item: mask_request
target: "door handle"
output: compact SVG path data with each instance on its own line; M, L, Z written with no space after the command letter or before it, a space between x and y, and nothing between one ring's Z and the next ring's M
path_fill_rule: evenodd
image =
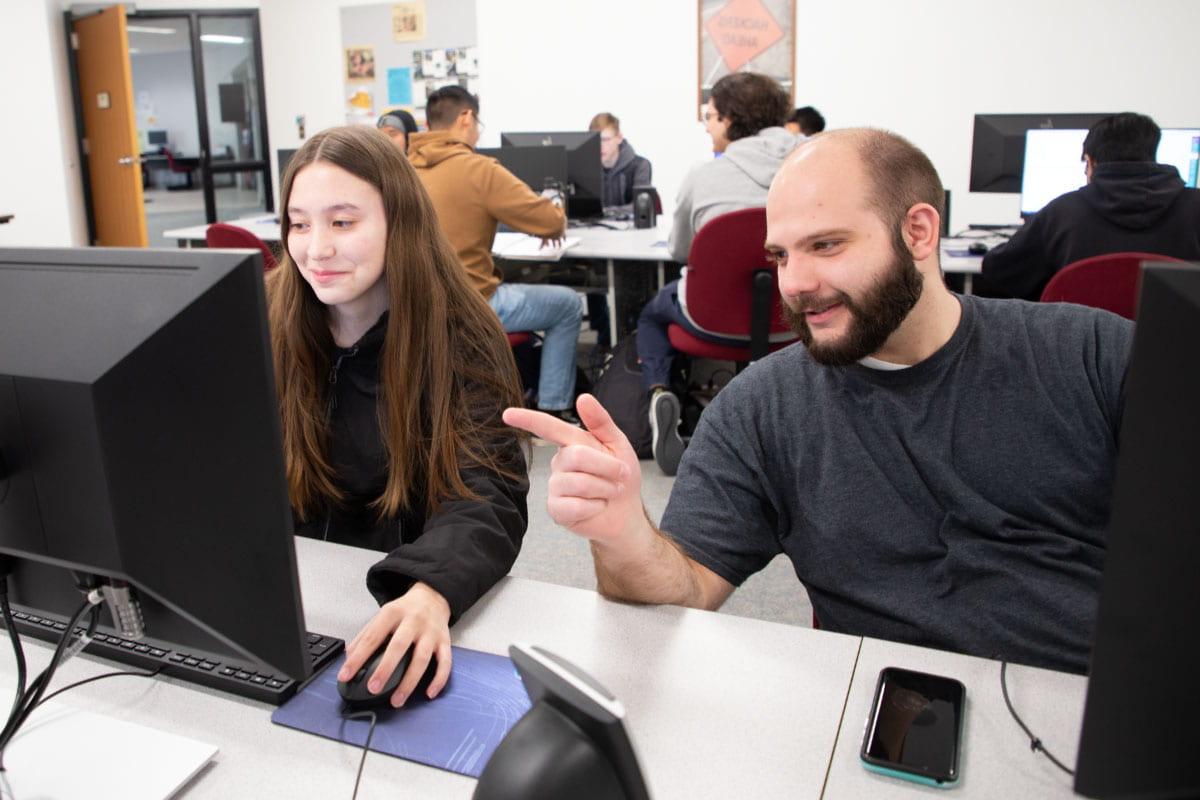
M118 159L118 164L126 166L130 166L135 163L140 164L144 163L144 159L140 156L126 156Z

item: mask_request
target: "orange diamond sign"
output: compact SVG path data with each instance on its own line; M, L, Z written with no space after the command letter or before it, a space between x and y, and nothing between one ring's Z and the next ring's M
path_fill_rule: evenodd
M711 16L705 24L706 31L731 72L738 70L752 59L763 53L782 38L783 32L771 13L760 0L732 0Z

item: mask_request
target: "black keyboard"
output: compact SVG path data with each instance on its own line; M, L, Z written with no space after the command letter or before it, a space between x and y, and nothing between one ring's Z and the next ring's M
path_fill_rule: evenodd
M135 641L98 631L83 652L123 663L135 668L149 670L161 668L160 673L237 695L277 705L282 704L296 692L299 683L287 676L274 674L262 665L195 650L181 651L174 645L145 637ZM19 634L57 643L65 632L68 618L31 612L14 607L13 613ZM313 674L317 674L344 650L344 640L315 633L306 633L305 638ZM75 629L82 635L84 628L79 626Z

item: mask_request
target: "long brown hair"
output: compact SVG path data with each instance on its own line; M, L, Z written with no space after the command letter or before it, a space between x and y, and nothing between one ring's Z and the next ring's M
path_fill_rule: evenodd
M299 271L286 248L290 227L288 204L295 175L317 160L332 164L371 184L381 195L387 222L384 272L389 310L380 362L379 420L388 456L388 476L383 494L372 503L382 518L422 501L431 512L449 498L477 498L459 475L462 467L481 466L505 475L513 475L517 435L499 419L503 407L522 404L515 363L498 318L478 291L472 288L455 253L444 238L430 200L411 165L384 134L362 125L325 129L307 141L293 156L283 179L280 217L283 258L268 277L268 304L273 354L280 405L287 479L292 506L302 519L319 510L323 501L342 499L329 458L330 435L327 408L333 341L326 309Z

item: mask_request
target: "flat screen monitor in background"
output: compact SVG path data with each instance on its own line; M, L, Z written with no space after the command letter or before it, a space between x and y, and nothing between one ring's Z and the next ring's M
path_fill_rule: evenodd
M148 145L155 148L168 145L168 135L166 130L147 130L147 141Z
M283 179L291 159L297 151L297 149L277 149L277 156L279 175L279 185L281 196L283 189Z
M1086 184L1082 151L1088 130L1041 129L1027 131L1021 193L1021 213L1024 218L1035 213L1056 197L1079 188ZM1175 167L1187 186L1197 188L1197 169L1200 162L1200 129L1162 129L1155 162Z
M267 700L307 677L313 668L306 642L264 299L261 255L217 250L0 249L0 552L13 560L9 594L24 634L40 623L50 635L82 605L79 581L131 585L144 623L144 638L101 618L101 638L89 645L87 651L121 660L118 643L143 667L161 666L168 675ZM244 685L217 673L232 666L246 673Z
M1023 217L1031 216L1057 197L1086 185L1085 165L1081 158L1083 142L1087 133L1086 129L1034 129L1026 132L1022 179L1020 212Z
M969 191L977 192L1019 193L1021 189L1026 131L1033 129L1088 129L1107 114L976 114L974 120Z
M569 194L568 201L568 213L571 218L578 219L600 217L603 212L603 169L600 160L600 132L514 132L501 134L502 147L549 146L564 146L567 150Z
M1200 160L1200 129L1163 129L1156 157L1157 163L1174 165L1187 186L1194 188L1198 187Z
M569 183L567 148L560 145L552 146L510 146L488 149L479 149L477 153L497 159L506 169L529 186L534 191L539 193L545 189L548 179L564 187Z
M1200 429L1195 420L1200 403L1200 352L1192 345L1200 339L1200 265L1147 265L1142 276L1136 333L1126 382L1106 555L1075 776L1075 791L1094 798L1200 798L1200 773L1194 765L1200 749L1200 696L1195 679L1200 656L1200 495L1196 492Z

